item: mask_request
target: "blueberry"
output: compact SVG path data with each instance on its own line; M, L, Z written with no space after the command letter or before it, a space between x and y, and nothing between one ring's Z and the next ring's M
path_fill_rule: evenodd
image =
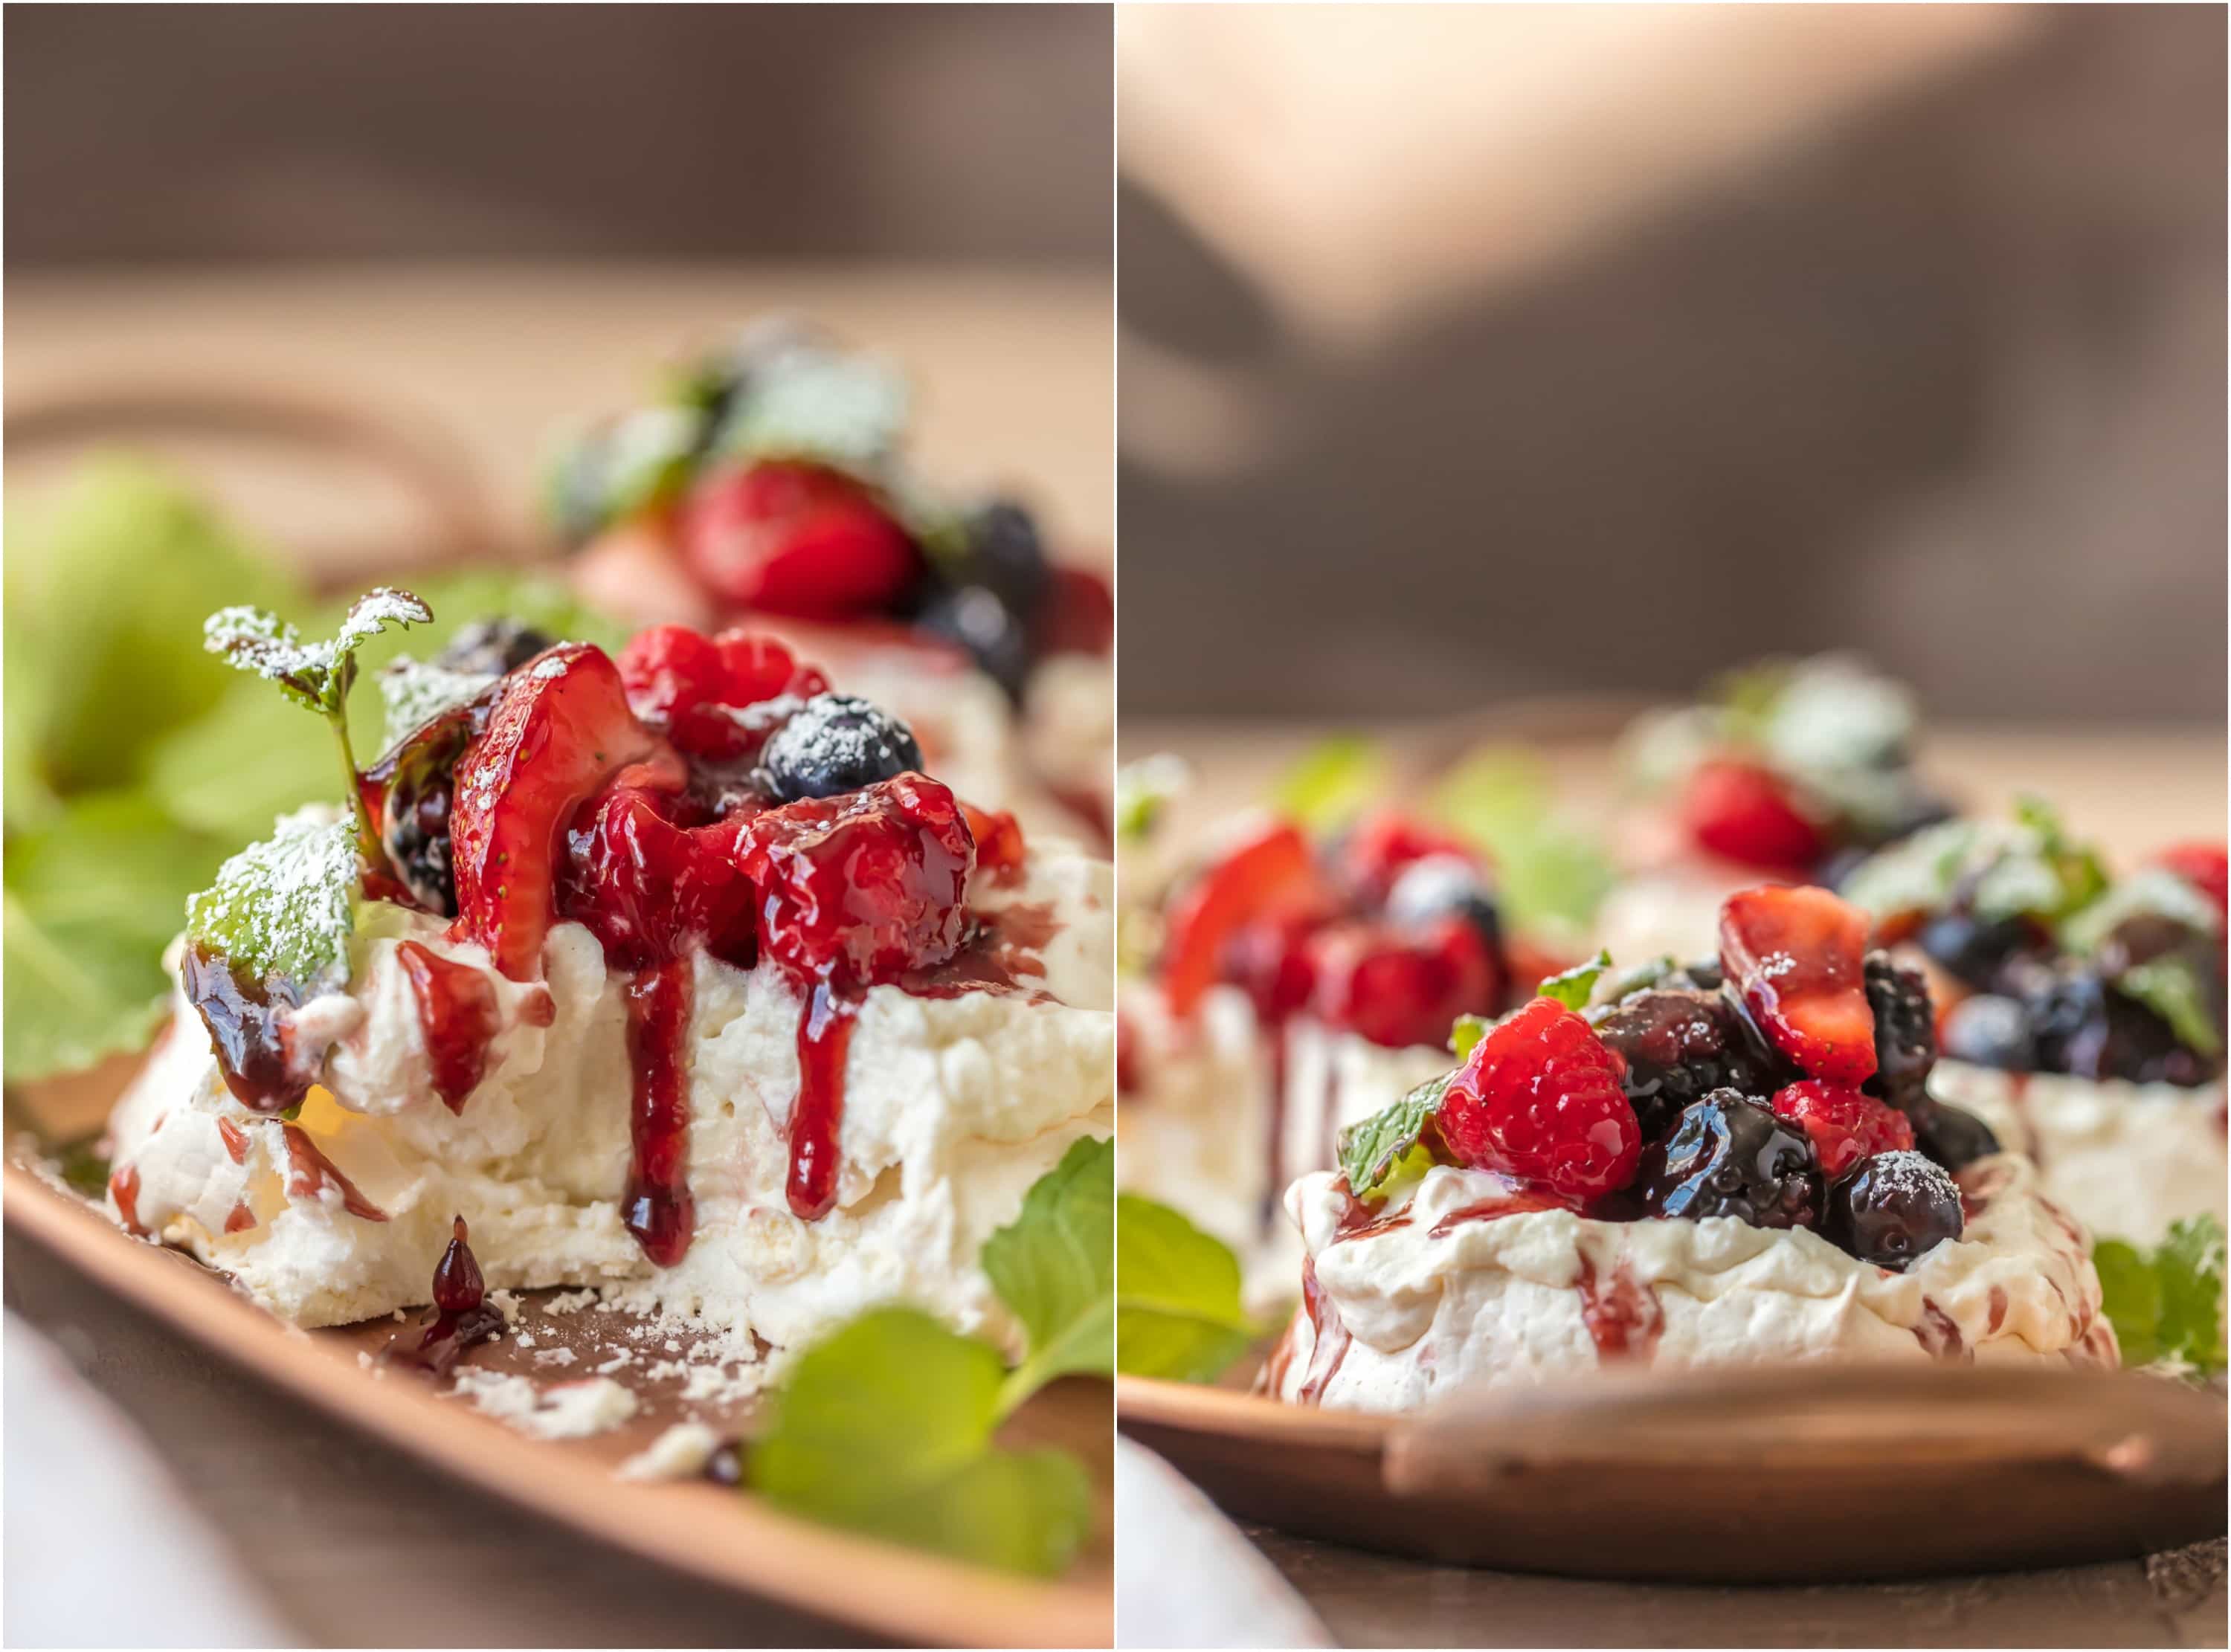
M1469 922L1478 932L1491 958L1501 961L1504 956L1500 913L1491 889L1478 868L1461 855L1434 855L1413 862L1397 875L1388 893L1386 906L1387 918L1399 924L1424 924L1447 916L1459 917Z
M2037 1045L2027 1008L2016 998L1990 994L1978 994L1960 1001L1946 1013L1942 1052L1947 1058L2006 1071L2027 1072L2036 1068Z
M436 657L433 663L450 670L500 676L525 664L559 640L537 629L509 617L495 616L462 625Z
M1765 1082L1749 1056L1742 1031L1717 993L1649 987L1588 1015L1600 1040L1625 1060L1624 1089L1648 1141L1665 1134L1684 1110L1716 1090L1762 1090Z
M881 708L857 697L824 693L808 700L766 743L760 759L767 791L779 802L837 796L922 766L921 750L908 727Z
M1634 1189L1645 1210L1652 1216L1691 1219L1725 1215L1765 1229L1814 1226L1820 1217L1823 1183L1814 1148L1802 1132L1784 1123L1765 1107L1729 1088L1715 1090L1684 1110L1669 1137L1645 1148Z
M915 615L915 624L958 645L967 653L980 668L999 683L1012 700L1020 700L1031 661L1027 631L1013 610L993 590L981 584L946 588L930 596Z
M982 507L968 519L967 537L970 552L965 582L989 589L1014 614L1027 618L1037 611L1049 584L1051 572L1035 521L1025 509L1012 500L998 500Z
M1919 1152L1902 1150L1879 1154L1861 1161L1831 1186L1822 1234L1856 1259L1900 1273L1940 1242L1959 1238L1964 1228L1959 1188L1945 1170Z
M1985 922L1962 910L1938 914L1925 923L1914 939L1921 950L1956 978L1977 991L1991 990L2011 956L2033 947L2035 939L2028 926L2017 918Z
M1897 966L1885 952L1869 952L1864 965L1864 989L1873 1013L1878 1065L1876 1074L1866 1081L1866 1090L1908 1113L1925 1102L1925 1081L1937 1055L1934 1014L1926 982L1918 971Z
M2001 1151L2001 1145L1993 1132L1978 1118L1963 1109L1932 1100L1911 1116L1918 1150L1948 1171L1956 1171L1976 1159Z

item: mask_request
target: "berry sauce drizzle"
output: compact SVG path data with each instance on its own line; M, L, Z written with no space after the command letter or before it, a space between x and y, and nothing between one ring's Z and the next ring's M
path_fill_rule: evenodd
M796 1039L801 1082L790 1119L790 1147L786 1195L791 1210L802 1220L816 1221L826 1215L835 1204L840 1158L838 1144L849 1042L857 1008L824 982L814 986L801 1016Z
M291 1169L286 1185L288 1197L317 1200L328 1186L340 1192L346 1212L366 1221L384 1223L389 1220L388 1214L367 1198L338 1167L327 1158L300 1126L288 1122L282 1127Z
M694 1229L694 1204L686 1179L689 1085L685 1048L693 997L693 969L687 954L640 969L627 990L628 1042L632 1075L630 1126L633 1157L624 1209L624 1223L652 1262L663 1267L676 1267L687 1253Z
M294 1003L290 983L244 984L224 960L190 945L183 959L182 983L187 997L198 1011L217 1054L221 1075L233 1096L254 1112L275 1114L301 1103L315 1081L318 1062L301 1059L290 1022Z
M1583 1320L1601 1359L1633 1358L1647 1363L1652 1357L1664 1325L1663 1310L1653 1291L1635 1282L1624 1261L1615 1266L1607 1282L1600 1279L1591 1258L1581 1253L1578 1288Z
M1341 1368L1353 1340L1335 1305L1326 1297L1317 1281L1313 1259L1305 1259L1303 1281L1303 1307L1315 1333L1308 1371L1296 1397L1297 1403L1321 1406L1324 1391Z
M489 1046L501 1028L495 989L484 971L443 958L417 941L405 940L397 947L397 961L411 983L417 1002L435 1091L453 1113L462 1113L465 1100L485 1074Z
M435 1268L432 1281L433 1314L424 1321L415 1345L406 1345L407 1332L396 1334L384 1352L385 1358L438 1376L446 1372L469 1349L496 1336L505 1325L501 1313L485 1302L484 1278L469 1244L467 1223L461 1215L453 1220L452 1237Z

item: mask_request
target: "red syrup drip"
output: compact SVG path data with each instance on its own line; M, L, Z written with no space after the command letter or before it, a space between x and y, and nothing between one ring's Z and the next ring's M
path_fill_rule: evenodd
M246 1133L230 1120L220 1118L217 1121L217 1128L228 1154L236 1165L244 1164L249 1144Z
M305 1060L297 1049L290 1018L295 1002L290 984L244 984L224 961L189 946L183 959L182 984L210 1035L227 1088L244 1106L257 1113L275 1113L301 1103L315 1081L318 1062Z
M501 1027L495 988L482 971L447 960L417 941L405 940L397 947L397 960L410 981L417 1003L435 1092L456 1114L485 1074L489 1046Z
M1635 1282L1624 1261L1615 1266L1608 1282L1600 1281L1592 1261L1583 1253L1580 1259L1581 1274L1578 1285L1584 1322L1602 1360L1632 1358L1646 1363L1652 1358L1664 1326L1663 1310L1653 1291Z
M1429 1231L1429 1238L1444 1238L1460 1228L1476 1222L1492 1220L1519 1214L1569 1209L1568 1205L1543 1192L1515 1185L1504 1191L1457 1209L1442 1216Z
M436 1264L432 1279L433 1313L423 1322L416 1344L408 1344L409 1332L397 1333L384 1350L384 1358L440 1376L455 1365L468 1350L498 1335L505 1324L501 1312L485 1302L484 1278L468 1242L468 1226L462 1215L453 1219L452 1238Z
M149 1232L138 1220L136 1204L140 1183L136 1166L128 1166L112 1174L108 1184L108 1191L128 1231L139 1237L149 1237Z
M694 1204L686 1179L689 1085L685 1046L692 1007L693 969L687 954L639 969L627 990L628 1043L632 1076L630 1128L633 1157L624 1210L624 1223L653 1264L668 1268L678 1265L689 1249L694 1229Z
M1325 1295L1317 1281L1313 1259L1305 1259L1303 1279L1303 1307L1315 1333L1309 1368L1295 1400L1299 1404L1321 1406L1324 1391L1339 1370L1353 1340L1333 1303Z
M786 1196L791 1210L802 1220L818 1221L834 1207L840 1163L839 1147L849 1041L857 1007L824 983L815 984L801 1013L796 1042L801 1081L790 1120L790 1152Z
M1342 1191L1346 1202L1332 1242L1336 1243L1374 1236L1409 1226L1412 1217L1406 1210L1398 1214L1389 1214L1381 1210L1374 1210L1343 1186ZM1435 1236L1439 1236L1439 1229L1435 1229Z
M370 1201L323 1152L299 1125L289 1123L281 1126L290 1161L290 1172L286 1186L289 1197L318 1200L326 1187L333 1187L341 1193L345 1210L350 1214L369 1222L385 1223L389 1215Z
M1912 1331L1925 1352L1940 1363L1971 1364L1975 1355L1966 1345L1956 1322L1934 1301L1924 1298L1920 1318Z

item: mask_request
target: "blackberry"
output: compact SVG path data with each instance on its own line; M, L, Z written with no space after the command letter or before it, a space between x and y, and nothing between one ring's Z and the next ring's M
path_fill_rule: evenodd
M1960 1001L1947 1012L1943 1029L1942 1054L1949 1059L2015 1073L2034 1070L2038 1061L2037 1042L2027 1007L2019 999L1994 994L1977 994Z
M1956 1172L1978 1158L2001 1151L2001 1145L1993 1132L1982 1120L1963 1109L1933 1100L1912 1116L1917 1149L1948 1171Z
M1897 966L1886 953L1876 951L1865 957L1864 986L1873 1016L1878 1070L1862 1088L1909 1114L1926 1101L1925 1082L1937 1055L1933 1011L1926 982L1918 971Z
M493 685L475 700L449 710L426 722L364 773L362 783L369 801L378 797L374 817L391 870L416 903L430 913L452 918L456 913L450 833L454 772L468 745L486 723L497 691Z
M979 584L936 590L913 616L916 625L960 647L983 672L999 682L1012 700L1020 701L1031 662L1028 632L1014 610L994 590Z
M1413 862L1396 875L1386 901L1387 916L1396 924L1418 926L1445 916L1461 918L1478 933L1501 979L1509 976L1504 948L1499 910L1491 888L1478 868L1458 855L1435 855Z
M824 693L811 699L768 739L761 754L761 771L767 792L780 803L837 796L922 766L922 752L908 727L881 708L857 697Z
M1600 1040L1625 1060L1624 1087L1647 1141L1665 1134L1684 1109L1714 1091L1727 1089L1739 1093L1762 1087L1764 1074L1748 1050L1743 1032L1724 1001L1717 993L1650 987L1588 1015Z
M1964 1228L1959 1187L1945 1170L1917 1151L1894 1151L1866 1158L1830 1187L1822 1235L1855 1258L1899 1273L1941 1242L1959 1238Z
M997 499L971 514L966 528L969 552L966 582L990 590L1011 613L1026 621L1037 612L1050 584L1050 571L1040 536L1031 515L1016 501Z
M1645 1211L1651 1216L1691 1219L1725 1215L1762 1228L1811 1227L1820 1220L1823 1181L1813 1146L1801 1130L1785 1124L1766 1107L1730 1088L1715 1090L1683 1111L1670 1136L1645 1148L1633 1188Z
M500 676L525 664L558 641L541 630L509 617L494 616L462 626L432 662L449 670Z

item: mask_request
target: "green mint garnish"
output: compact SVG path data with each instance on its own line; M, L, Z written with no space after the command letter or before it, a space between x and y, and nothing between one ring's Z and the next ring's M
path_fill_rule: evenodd
M1428 1126L1436 1116L1454 1072L1425 1081L1376 1115L1342 1129L1338 1140L1339 1164L1355 1197L1368 1204L1384 1200L1395 1188L1431 1167L1434 1160L1424 1137Z
M1242 1307L1242 1276L1239 1263L1231 1249L1166 1204L1126 1193L1116 1203L1117 1247L1116 1364L1122 1372L1180 1382L1212 1382L1243 1355L1259 1330Z
M2113 1326L2126 1368L2165 1363L2201 1377L2225 1369L2225 1343L2221 1313L2224 1279L2224 1234L2213 1216L2203 1216L2173 1223L2162 1243L2149 1253L2120 1240L2103 1239L2095 1246L2094 1261L2103 1288L2103 1310Z
M210 616L204 626L204 648L236 667L274 682L290 698L320 714L333 732L343 765L344 790L359 850L366 865L378 864L381 849L359 791L358 773L348 730L347 698L357 675L357 649L387 628L431 623L432 612L416 595L398 588L375 587L351 605L333 641L305 641L294 627L266 610L247 606L230 607Z
M2115 990L2146 1006L2169 1025L2179 1042L2202 1057L2212 1059L2222 1054L2222 1040L2207 1004L2206 994L2193 964L2172 954L2125 969L2111 982Z
M1183 760L1170 754L1159 754L1122 765L1116 773L1115 820L1118 840L1126 842L1142 842L1150 836L1169 801L1186 788L1190 773Z
M1386 787L1387 766L1382 754L1372 742L1359 736L1343 735L1321 741L1291 765L1276 783L1271 798L1275 807L1315 835L1327 835L1348 824Z
M1459 1062L1465 1061L1493 1024L1487 1017L1467 1014L1459 1016L1453 1023L1449 1046Z
M1609 860L1596 842L1555 811L1549 772L1538 757L1522 750L1484 747L1465 758L1442 778L1426 802L1427 814L1484 848L1494 865L1497 900L1506 925L1521 932L1547 926L1586 926L1615 880Z
M1114 1367L1113 1143L1084 1139L1031 1189L1015 1221L986 1240L981 1261L993 1286L1029 1335L1026 1358L1012 1373L989 1344L949 1331L929 1316L905 1307L874 1310L801 1354L776 1399L769 1427L750 1453L749 1484L775 1504L830 1524L1002 1569L1049 1576L1065 1567L1091 1528L1090 1481L1074 1458L1060 1450L1008 1451L993 1443L998 1427L1044 1384L1068 1373L1105 1374Z
M1587 1006L1598 980L1612 967L1612 958L1607 950L1600 950L1593 958L1541 981L1536 994L1554 1000L1575 1011Z
M213 886L188 900L187 936L225 958L236 975L250 980L284 979L307 990L329 978L344 959L354 929L356 904L365 866L355 831L346 820L321 824L298 816L281 821L273 837L242 851L223 863Z

